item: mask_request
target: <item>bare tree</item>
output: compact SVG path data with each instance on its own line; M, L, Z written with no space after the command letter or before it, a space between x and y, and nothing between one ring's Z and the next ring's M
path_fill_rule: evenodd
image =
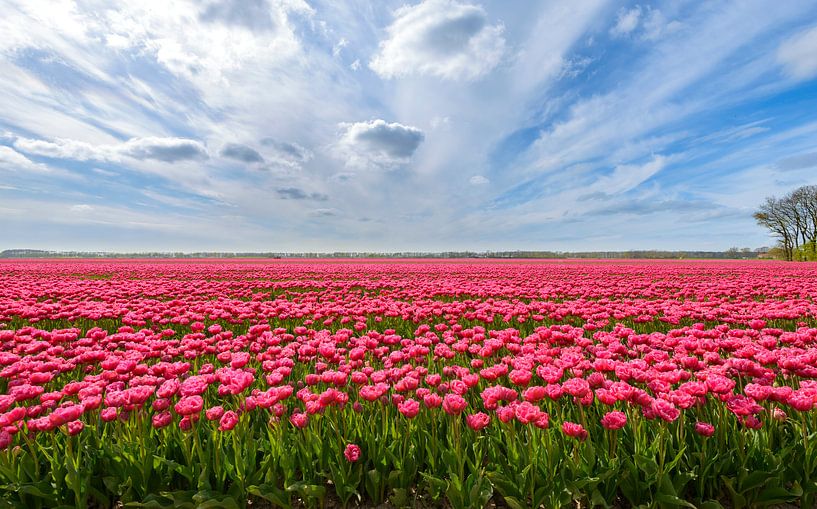
M810 259L817 259L817 186L802 186L791 193L791 195L798 205L803 221L804 254L811 253Z
M768 197L765 201L753 215L758 224L767 228L773 235L777 237L786 260L790 261L797 260L817 259L817 186L803 186L792 191L782 198Z
M792 261L794 248L792 237L792 233L790 230L789 219L786 215L779 199L772 197L767 197L765 202L760 206L758 211L754 215L755 220L761 225L770 230L773 235L777 236L782 248L787 261Z

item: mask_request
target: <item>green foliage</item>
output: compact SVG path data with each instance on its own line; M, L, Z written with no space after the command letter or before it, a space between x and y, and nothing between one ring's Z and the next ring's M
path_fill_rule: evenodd
M670 423L647 419L630 408L626 429L608 432L598 422L609 408L597 403L587 408L550 404L546 409L555 420L584 422L591 438L581 443L556 430L495 421L478 433L465 426L463 419L425 408L413 421L402 417L393 405L374 401L357 413L350 405L313 416L309 426L303 430L259 412L245 413L232 432L219 432L217 423L200 420L187 434L175 426L154 430L145 410L134 412L126 422L89 421L81 434L71 437L62 430L39 434L0 453L0 507L113 507L119 503L132 508L244 508L250 500L264 501L276 507L322 507L330 498L344 505L390 503L396 507L415 507L420 500L457 509L485 507L492 498L512 508L611 507L677 508L766 507L792 502L813 508L817 491L817 447L817 425L813 410L800 420L775 421L768 418L760 430L746 429L719 401L711 400L701 417L718 425L718 435L707 439L695 434L693 420ZM347 462L342 453L346 443L357 443L364 453L356 463ZM315 366L297 364L292 378L299 379ZM666 324L655 323L638 324L650 331ZM431 361L429 367L440 372L443 361ZM195 363L214 361L204 357Z

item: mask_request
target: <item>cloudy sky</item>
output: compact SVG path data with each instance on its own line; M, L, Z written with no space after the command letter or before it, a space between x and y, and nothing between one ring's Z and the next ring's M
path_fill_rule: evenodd
M275 251L505 249L596 250L650 249L723 249L733 246L759 247L772 242L750 217L754 206L766 196L817 182L817 7L813 0L674 2L425 0L421 2L307 0L113 1L22 0L5 2L0 28L0 247L126 251L171 250Z

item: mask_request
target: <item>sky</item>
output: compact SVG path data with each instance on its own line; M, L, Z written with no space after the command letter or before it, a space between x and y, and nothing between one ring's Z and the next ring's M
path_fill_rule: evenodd
M120 1L6 0L0 22L0 249L22 248L101 251L352 251L720 249L768 246L775 242L751 217L762 199L817 181L817 4L811 0L619 2L601 0L551 1L370 1L298 0Z

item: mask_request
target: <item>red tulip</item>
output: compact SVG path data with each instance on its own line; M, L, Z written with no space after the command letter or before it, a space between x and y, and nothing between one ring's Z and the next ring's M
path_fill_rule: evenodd
M344 455L347 461L352 462L356 462L360 459L361 451L360 447L354 444L348 444L344 451Z

